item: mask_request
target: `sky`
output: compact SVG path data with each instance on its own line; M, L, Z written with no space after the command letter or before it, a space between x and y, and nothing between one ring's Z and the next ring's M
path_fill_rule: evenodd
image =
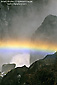
M18 59L18 58L18 57L14 57L18 55L19 56L19 55L21 56L20 53L19 47L20 48L22 49L21 53L22 51L23 60L24 58L25 60L24 62L26 62L27 58L28 58L28 59L30 63L30 56L28 57L25 58L23 55L24 55L24 53L28 56L28 54L31 55L30 52L31 49L33 56L31 59L31 63L32 62L37 59L43 58L46 54L55 52L56 51L54 48L54 51L45 51L47 50L42 47L41 48L41 43L39 48L38 51L37 57L36 59L34 53L33 55L35 48L36 50L37 46L35 47L34 48L32 43L31 45L31 39L33 35L38 28L42 23L46 16L50 15L48 14L56 15L57 17L57 0L32 0L32 3L26 4L28 5L13 6L9 6L5 5L5 2L4 4L0 3L0 70L2 65L2 64L7 63L13 62L14 60ZM57 35L56 31L55 33L54 33L56 37ZM54 34L51 34L51 38L53 35ZM22 57L20 57L19 57L20 60ZM55 39L54 37L53 41ZM17 62L15 61L16 63L17 65ZM17 43L20 42L19 44ZM24 47L23 45L24 43Z

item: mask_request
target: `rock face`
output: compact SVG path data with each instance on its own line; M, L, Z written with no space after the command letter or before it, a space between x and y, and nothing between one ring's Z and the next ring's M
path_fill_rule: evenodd
M45 46L46 44L47 48L49 51L50 47L51 47L52 50L52 47L55 47L56 48L57 45L57 16L54 16L54 15L49 15L44 20L42 23L39 28L37 28L37 30L34 33L32 37L32 41L33 43L36 42L38 44L38 43L40 44L40 47L42 45ZM39 56L36 54L31 53L31 62L33 62L35 60L42 58L43 56L41 55L41 52ZM41 42L39 43L39 42ZM41 44L40 43L41 43ZM39 57L40 56L40 57ZM42 56L42 57L41 57Z
M2 65L2 72L6 73L12 70L13 69L15 69L16 64L6 64Z
M54 65L57 61L57 52L53 53L55 54L46 55L44 58L34 62L29 68L30 70L31 68L35 69L36 67L39 68L46 65Z
M49 55L47 55L43 60L47 66L48 63L50 65L54 64L57 60L57 51L56 53Z
M4 76L2 80L1 85L19 85L20 83L20 79L22 76L22 75L29 69L25 66L21 67L18 67L12 70L5 76Z
M25 82L25 85L28 85L26 84L31 85L47 85L45 84L50 85L56 85L57 81L56 77L57 79L57 63L56 65L57 61L57 52L51 55L48 55L44 58L40 60L36 61L31 65L26 73L27 74L24 74L22 78L21 77L22 83L21 85L24 85ZM50 61L49 62L49 60L50 60Z
M43 23L41 25L35 32L33 35L34 35L33 38L34 40L43 40L45 42L45 41L49 41L50 42L52 40L52 42L55 42L56 41L57 42L57 39L56 36L57 36L57 16L54 16L54 15L49 15L44 19ZM53 39L55 39L53 40ZM54 40L56 40L54 41Z
M8 73L6 73L8 74L4 76L1 81L1 85L47 85L45 84L50 85L56 85L57 81L57 52L51 55L48 55L43 59L36 61L28 68L25 66L16 68L12 70ZM52 62L49 62L49 58L50 60ZM48 65L47 63L48 61Z

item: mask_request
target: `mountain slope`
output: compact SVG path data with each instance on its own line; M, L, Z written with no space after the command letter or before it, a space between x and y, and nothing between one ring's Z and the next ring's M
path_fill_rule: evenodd
M57 81L57 52L51 55L47 55L44 59L42 59L36 61L28 68L25 66L18 68L16 68L8 73L7 74L7 75L2 78L1 85L47 85L45 84L50 85L56 85ZM49 58L51 61L52 62L49 62ZM46 60L47 58L47 62Z
M25 85L28 85L26 84L31 85L47 85L45 84L50 85L56 85L57 81L57 63L56 65L57 59L56 61L57 57L57 52L51 55L48 55L42 59L39 60L34 62L29 68L27 72L23 75L22 76L21 81L21 85L24 85L25 82ZM50 61L49 62L49 60L50 60Z
M2 78L1 85L19 85L20 81L20 79L22 76L22 75L29 69L25 66L21 67L18 67L14 69L7 73L7 75Z
M41 25L35 32L33 35L32 39L35 40L45 41L43 42L48 41L48 42L52 41L52 43L56 41L57 43L57 37L56 39L57 33L57 16L52 15L48 15L44 20Z
M50 65L54 64L57 60L57 51L56 53L49 55L48 55L42 60L45 62L46 66L47 64Z
M47 65L47 66L50 65L54 65L57 61L57 52L53 53L55 54L46 55L44 58L34 62L29 68L29 70L35 71L33 70L39 69Z
M38 56L38 54L35 53L35 54L31 53L31 62L34 62L34 60L40 59L43 58L43 55L45 53L45 50L48 50L49 51L49 50L54 50L55 51L57 50L56 46L57 46L57 16L54 16L54 15L48 15L47 17L45 17L44 21L42 23L39 28L37 28L37 30L34 32L34 34L32 35L32 39L31 39L32 43L34 43L36 47L36 44L40 47L39 51L41 51L41 48L44 52L42 54L40 53L40 55ZM48 52L45 54L46 55ZM35 44L35 43L37 43Z

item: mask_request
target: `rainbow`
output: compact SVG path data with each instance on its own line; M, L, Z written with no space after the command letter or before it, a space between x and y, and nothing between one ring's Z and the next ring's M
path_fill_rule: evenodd
M38 51L54 51L52 52L57 51L57 45L55 44L56 45L48 43L44 43L43 41L39 41L36 43L37 42L27 41L18 41L10 40L8 41L0 41L0 50L4 50L2 49L9 50L22 50L20 51L24 50L27 51L31 50Z

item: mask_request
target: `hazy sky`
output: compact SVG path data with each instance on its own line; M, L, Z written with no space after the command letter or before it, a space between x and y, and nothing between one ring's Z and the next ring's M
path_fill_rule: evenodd
M4 42L5 41L10 40L8 39L17 40L26 40L31 39L32 35L37 29L41 24L46 16L50 14L55 15L57 15L57 0L33 0L33 2L27 5L23 6L11 6L9 7L5 5L2 5L0 2L0 40ZM20 54L18 53L20 52L12 51L4 51L6 50L2 51L0 48L0 65L4 64L2 63L7 63L11 62L12 59L14 55Z

